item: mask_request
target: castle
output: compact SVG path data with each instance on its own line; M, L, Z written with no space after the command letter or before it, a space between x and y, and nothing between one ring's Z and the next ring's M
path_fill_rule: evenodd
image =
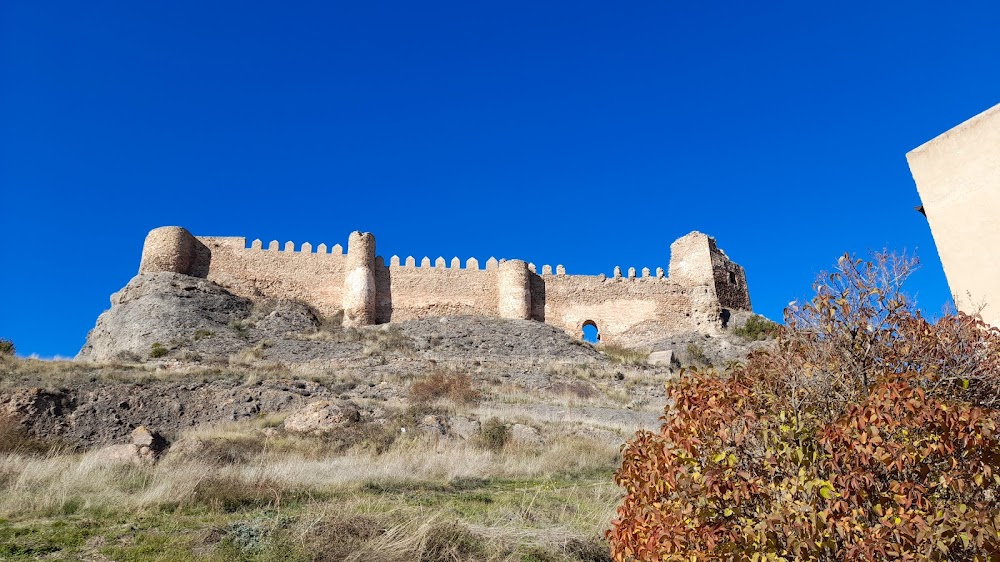
M396 255L387 262L376 254L375 238L371 233L351 232L346 255L339 244L333 246L302 244L297 250L291 241L282 247L274 240L266 247L257 239L248 248L245 237L197 237L181 227L164 227L151 230L145 241L139 273L168 271L207 279L242 297L291 299L303 302L325 315L343 314L343 326L354 327L434 316L474 315L542 321L579 337L586 325L597 327L602 342L636 344L683 332L718 333L732 312L752 310L744 270L717 248L714 238L695 231L672 243L668 275L659 267L654 274L644 268L639 276L631 267L624 276L616 266L613 276L567 275L562 266L540 268L518 259L504 260L488 259L483 270L475 258L466 261L424 258L418 266L412 256L401 262Z

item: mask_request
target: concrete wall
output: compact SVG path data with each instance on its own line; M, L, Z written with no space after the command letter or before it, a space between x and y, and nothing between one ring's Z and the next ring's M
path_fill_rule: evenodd
M981 305L984 321L1000 327L1000 105L997 105L909 152L906 156L914 179L957 307L965 312L976 312Z
M613 276L566 275L563 266L537 268L520 260L488 260L482 269L477 260L436 260L392 257L387 265L375 252L375 238L369 233L351 233L346 256L339 244L328 251L325 245L302 244L297 251L293 243L270 242L266 249L258 239L247 249L245 237L195 237L178 226L153 230L146 239L140 271L172 271L209 279L244 297L292 299L308 303L327 316L343 312L345 327L437 316L477 315L540 320L559 327L579 337L585 324L596 324L602 341L636 345L676 333L689 332L713 333L720 329L722 309L750 310L744 271L716 247L714 239L696 231L680 239L671 246L670 278L659 268L654 272L629 268L625 276L618 267Z

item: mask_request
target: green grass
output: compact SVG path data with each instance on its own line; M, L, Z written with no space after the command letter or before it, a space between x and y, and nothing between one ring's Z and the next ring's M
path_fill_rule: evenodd
M46 455L0 454L0 517L0 560L33 560L198 561L346 560L501 561L540 560L560 562L603 560L601 534L608 525L621 492L611 480L619 461L616 448L570 435L552 436L544 447L506 446L491 452L472 443L438 442L409 431L380 454L361 443L343 450L320 439L279 434L251 447L268 421L260 420L189 432L186 438L213 443L163 460L155 466L96 465L86 453L50 453ZM378 465L374 477L367 467ZM303 463L316 465L302 470Z

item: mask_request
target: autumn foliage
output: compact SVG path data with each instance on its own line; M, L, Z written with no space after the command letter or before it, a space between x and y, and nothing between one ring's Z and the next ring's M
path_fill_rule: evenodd
M934 322L925 320L901 288L916 261L883 252L867 262L842 256L835 272L821 276L812 302L800 307L790 306L775 345L725 373L690 371L668 384L668 402L659 433L641 432L626 446L616 481L626 492L608 535L614 561L645 560L810 560L821 561L922 560L1000 561L1000 332L965 314L948 314Z

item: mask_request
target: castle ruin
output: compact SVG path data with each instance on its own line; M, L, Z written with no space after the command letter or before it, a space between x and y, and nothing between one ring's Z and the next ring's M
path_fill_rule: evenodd
M744 270L717 248L714 238L695 231L673 242L668 271L630 268L624 276L616 266L613 275L567 275L563 266L540 268L518 259L500 260L490 258L482 269L474 257L466 261L424 258L418 265L412 256L402 261L395 255L387 262L376 254L375 238L371 233L353 232L349 237L346 255L341 245L319 245L270 242L267 248L257 239L248 248L245 237L196 237L180 226L153 229L146 238L139 273L167 271L208 279L242 297L299 300L327 317L343 313L343 326L354 327L436 316L472 315L535 320L554 325L577 337L588 324L597 328L602 342L636 344L679 333L694 332L710 334L719 332L731 312L752 310Z

